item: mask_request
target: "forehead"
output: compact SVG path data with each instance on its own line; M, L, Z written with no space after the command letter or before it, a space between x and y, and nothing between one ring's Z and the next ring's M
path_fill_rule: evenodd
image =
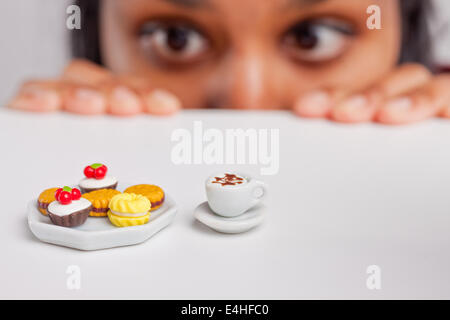
M127 17L139 19L144 19L156 15L170 15L174 14L183 15L189 15L193 18L208 15L215 16L215 21L222 22L228 19L237 19L246 24L256 24L256 20L265 19L272 17L282 24L284 18L280 18L279 14L286 14L289 16L306 13L318 14L323 13L347 16L361 16L366 15L366 10L369 5L378 4L382 9L397 4L397 0L109 0L101 2L104 9L112 9L107 11L116 14L116 17ZM104 10L102 10L102 15L104 15Z
M220 5L226 3L233 3L242 5L242 1L238 0L161 0L163 1L177 5L182 6L193 8L210 7L216 5ZM267 4L282 6L304 6L326 1L328 0L262 0L264 1L258 0L246 0L247 4L252 2L257 5L260 5L264 3Z
M147 8L162 8L187 11L214 11L231 10L237 13L244 11L249 12L250 16L252 11L255 13L262 9L274 10L279 11L285 9L288 11L292 9L309 9L313 7L336 8L346 8L350 9L356 7L366 7L373 4L381 5L386 2L397 3L397 0L110 0L102 2L105 5L112 5L123 10L132 12Z

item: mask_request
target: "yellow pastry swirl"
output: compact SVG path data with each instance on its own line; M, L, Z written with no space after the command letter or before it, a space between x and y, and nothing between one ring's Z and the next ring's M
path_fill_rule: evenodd
M134 214L141 213L146 214L151 208L151 203L148 198L144 196L131 193L124 193L116 195L110 200L109 207L113 212L122 213Z
M145 216L135 217L127 217L119 216L114 214L110 211L108 211L107 215L111 223L117 227L125 227L136 226L145 224L149 221L150 215L148 212Z

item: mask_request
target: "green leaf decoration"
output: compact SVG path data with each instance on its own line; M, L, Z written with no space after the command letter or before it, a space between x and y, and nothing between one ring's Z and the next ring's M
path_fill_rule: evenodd
M104 164L99 163L95 163L91 165L91 168L96 169L102 166Z
M72 190L73 189L67 186L65 186L61 189L63 189L63 191L71 192Z

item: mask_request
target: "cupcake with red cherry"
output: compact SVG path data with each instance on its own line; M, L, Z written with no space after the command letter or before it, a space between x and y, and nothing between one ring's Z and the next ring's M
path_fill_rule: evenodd
M65 227L75 227L83 224L87 219L92 208L92 205L90 201L81 197L81 191L76 188L72 188L65 186L62 188L58 188L55 193L55 201L51 202L47 208L48 215L53 224Z
M79 184L80 189L83 194L86 193L97 190L106 189L116 189L118 182L117 178L107 175L108 168L103 164L99 163L95 163L84 168L84 172L85 178L80 181Z

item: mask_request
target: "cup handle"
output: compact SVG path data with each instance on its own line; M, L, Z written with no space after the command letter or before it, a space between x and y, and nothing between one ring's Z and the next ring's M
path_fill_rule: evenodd
M255 204L258 203L267 198L268 192L268 188L267 184L261 181L255 180L254 182L255 186L252 187L252 196L255 201ZM255 193L258 189L262 190L262 194L260 196L256 196Z

